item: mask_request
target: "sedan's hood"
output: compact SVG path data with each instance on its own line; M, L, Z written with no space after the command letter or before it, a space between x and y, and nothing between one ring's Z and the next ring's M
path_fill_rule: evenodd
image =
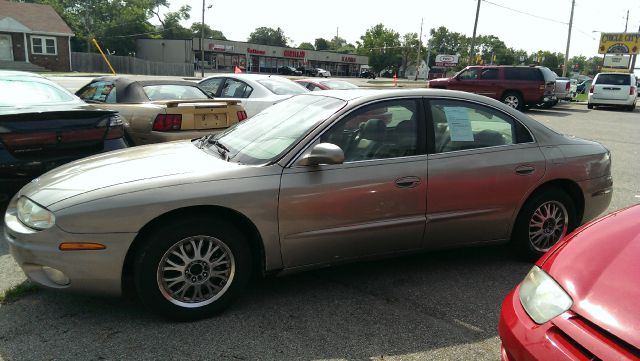
M638 309L638 300L640 300L640 263L638 259L640 252L640 205L611 215L594 223L578 233L544 262L543 267L569 294L574 302L572 310L605 330L636 347L640 346L640 313Z
M101 154L76 161L65 165L47 173L33 181L22 189L20 193L47 207L55 203L84 193L128 183L143 182L146 187L153 187L153 181L161 178L202 172L215 173L222 173L232 168L240 168L238 164L225 162L217 157L200 149L189 141L174 142L137 147Z

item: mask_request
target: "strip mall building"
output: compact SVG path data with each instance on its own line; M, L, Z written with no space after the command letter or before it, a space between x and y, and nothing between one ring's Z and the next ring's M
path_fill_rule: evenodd
M362 65L368 65L369 60L368 56L363 56L325 51L305 50L285 47L271 46L234 41L222 40L204 39L204 63L201 59L200 39L186 40L138 39L136 57L152 61L171 63L186 63L184 62L203 64L205 68L221 72L232 71L236 65L245 71L260 73L277 73L280 67L285 66L327 69L335 76L357 76Z

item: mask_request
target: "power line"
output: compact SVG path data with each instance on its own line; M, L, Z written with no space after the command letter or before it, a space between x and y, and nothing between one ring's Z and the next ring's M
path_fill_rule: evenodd
M544 20L548 21L565 25L568 25L568 23L554 19L549 18L533 14L523 11L512 8L499 4L486 0L481 0L489 4L511 11L525 15Z

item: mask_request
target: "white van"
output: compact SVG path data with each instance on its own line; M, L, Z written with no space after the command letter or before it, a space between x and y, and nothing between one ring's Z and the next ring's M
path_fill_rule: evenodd
M634 74L624 73L598 73L594 79L590 88L588 96L588 109L593 109L594 106L619 106L629 111L634 111L638 97L637 88L637 81Z

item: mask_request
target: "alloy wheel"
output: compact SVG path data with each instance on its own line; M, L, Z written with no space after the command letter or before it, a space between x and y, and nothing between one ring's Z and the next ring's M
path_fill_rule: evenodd
M519 100L517 96L513 95L509 95L504 98L503 103L504 103L510 107L515 108L513 109L518 109L519 104Z
M540 252L546 252L562 238L566 235L568 227L568 214L567 210L563 204L557 201L549 201L540 205L533 213L530 219L528 227L529 231L529 242L534 249Z

